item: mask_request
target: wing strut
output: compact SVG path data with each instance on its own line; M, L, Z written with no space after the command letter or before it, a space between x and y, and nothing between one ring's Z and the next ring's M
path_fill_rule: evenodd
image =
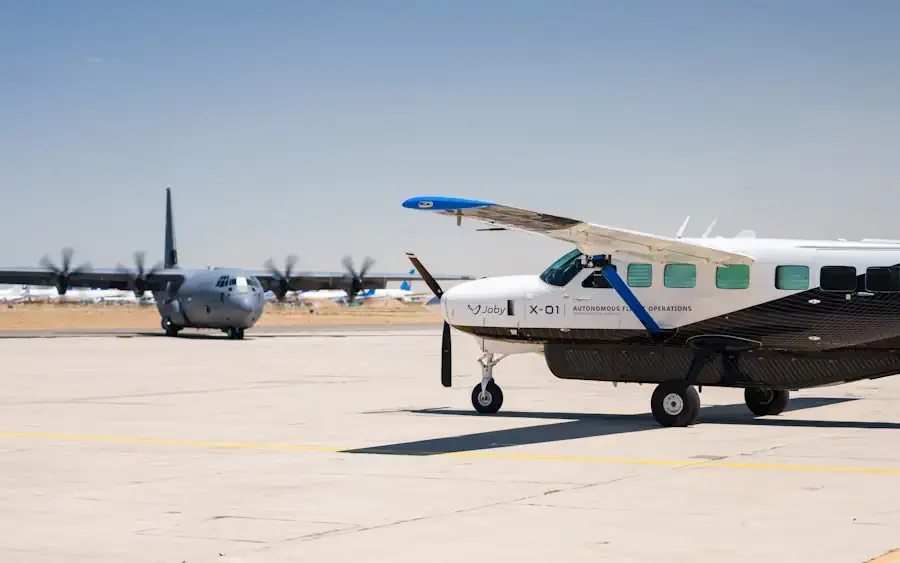
M612 266L610 259L604 255L598 255L591 258L594 265L600 265L602 274L610 283L632 312L650 333L651 339L655 340L663 336L663 331L652 317Z

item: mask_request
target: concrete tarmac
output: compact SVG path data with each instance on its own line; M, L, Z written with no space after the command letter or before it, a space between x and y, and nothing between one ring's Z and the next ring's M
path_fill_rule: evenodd
M0 340L0 562L349 562L433 563L469 560L525 562L649 561L708 562L760 561L862 563L900 547L900 377L794 393L790 410L781 416L752 419L738 390L703 389L701 422L688 429L660 429L648 412L652 387L554 380L538 355L507 357L494 371L506 399L498 416L476 416L470 402L470 390L481 378L473 339L454 332L454 386L440 387L440 329L385 331L373 328L270 338L248 332L246 340L111 336Z

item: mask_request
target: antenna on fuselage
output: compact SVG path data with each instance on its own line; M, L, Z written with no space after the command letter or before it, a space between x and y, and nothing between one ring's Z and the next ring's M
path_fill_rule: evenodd
M689 217L688 215L674 237L679 239L683 237L682 236L690 219L690 215Z
M714 218L713 220L706 230L702 235L701 238L707 238L710 234L717 221L717 218Z

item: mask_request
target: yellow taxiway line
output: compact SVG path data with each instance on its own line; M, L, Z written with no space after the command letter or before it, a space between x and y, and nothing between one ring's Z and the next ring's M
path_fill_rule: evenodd
M427 455L433 457L452 457L513 460L558 461L605 464L621 464L743 469L873 474L900 475L900 468L849 467L760 463L695 460L641 459L582 456L548 455L486 451L443 452L398 450L394 451L384 448L353 448L325 446L270 443L234 442L146 438L136 437L0 431L0 438L24 438L92 442L111 442L118 443L236 449L323 452L336 453L368 449L373 453L419 455ZM900 551L892 559L876 560L880 563L900 563Z

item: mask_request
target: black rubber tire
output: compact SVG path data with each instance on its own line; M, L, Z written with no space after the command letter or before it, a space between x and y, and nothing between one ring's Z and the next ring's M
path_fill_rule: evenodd
M789 402L790 394L789 390L780 390L764 388L746 388L744 392L745 399L745 403L751 412L757 416L765 416L781 414L787 407Z
M668 427L686 427L695 423L699 415L701 400L695 387L682 380L671 380L662 383L655 389L651 398L651 410L654 417L661 426ZM680 401L674 401L669 395L676 394ZM671 408L681 407L680 411L672 412ZM666 403L670 403L668 413Z
M490 400L489 404L483 404L478 400L481 393L481 383L476 384L472 391L471 397L472 403L477 412L484 414L493 414L499 411L503 402L503 394L501 389L492 379L486 387L485 391L490 396Z
M181 329L181 328L171 322L171 320L167 317L161 320L162 327L166 335L170 337L176 337Z

